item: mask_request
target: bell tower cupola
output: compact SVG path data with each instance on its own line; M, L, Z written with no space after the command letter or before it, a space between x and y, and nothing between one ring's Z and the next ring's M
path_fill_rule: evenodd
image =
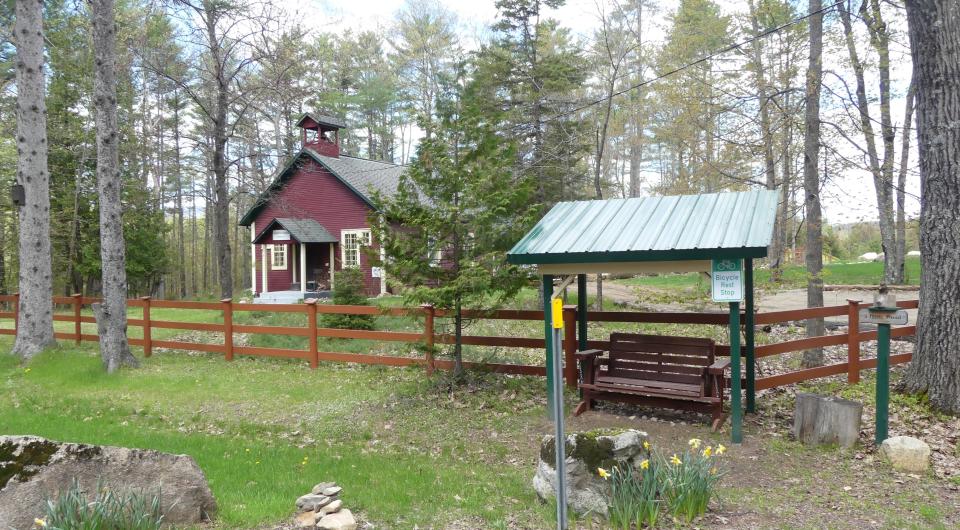
M340 119L325 115L305 113L296 124L302 131L302 147L310 149L321 155L339 157L339 130L347 128L345 123Z

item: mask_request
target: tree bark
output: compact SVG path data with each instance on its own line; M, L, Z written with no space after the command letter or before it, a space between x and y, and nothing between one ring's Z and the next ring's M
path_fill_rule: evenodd
M25 204L19 208L19 322L13 350L25 362L46 348L55 344L53 324L49 180L47 152L44 64L43 2L39 0L17 0L15 9L16 17L13 37L17 47L16 81L17 85L17 183L23 186L25 194Z
M107 372L112 373L122 366L138 366L138 360L131 354L127 338L127 321L126 310L127 282L125 266L125 245L123 231L121 195L123 183L119 168L116 81L116 32L114 0L90 0L95 61L94 74L94 98L97 145L97 178L99 203L100 243L103 301L94 308L98 327L99 341L102 361Z
M823 307L822 252L822 216L821 211L818 168L820 133L820 97L822 76L823 14L818 12L821 8L821 0L809 0L809 12L815 13L809 20L809 37L810 43L808 69L806 79L806 98L804 152L804 178L806 222L806 262L808 277L807 293L808 307ZM804 351L802 362L803 367L822 366L824 357L822 347ZM806 331L808 337L824 335L824 323L822 318L806 320Z
M920 240L922 272L916 348L913 359L904 376L903 386L908 392L925 393L932 407L953 414L960 414L960 279L960 195L960 66L960 4L955 0L908 0L906 4L913 65L913 78L917 86L916 101L917 131L921 184Z

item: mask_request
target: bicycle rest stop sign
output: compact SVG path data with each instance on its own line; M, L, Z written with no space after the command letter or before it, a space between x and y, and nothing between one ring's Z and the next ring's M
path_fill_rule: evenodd
M742 300L744 296L744 288L743 263L742 259L713 259L711 262L711 280L712 300L715 302L738 302Z

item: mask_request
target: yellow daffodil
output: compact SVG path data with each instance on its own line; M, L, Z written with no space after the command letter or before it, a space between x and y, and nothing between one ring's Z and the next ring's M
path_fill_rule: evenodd
M679 465L683 462L678 458L677 454L673 454L673 455L669 461L675 465Z
M645 440L642 445L644 449L649 450L650 448L650 444L649 442Z
M610 477L610 473L606 470L602 468L597 468L598 473L600 477L604 479L608 479Z
M694 438L689 440L688 444L694 449L699 449L700 446L702 442L700 439Z
M648 469L650 464L648 459L645 459L640 462L640 468L644 470Z
M718 444L716 451L717 456L718 455L722 455L726 450L725 446L721 444Z
M712 456L713 450L712 446L708 446L704 449L703 454L703 456L708 457Z
M717 473L717 469L714 467L715 468L711 468L710 473L711 475L715 475Z
M47 524L45 520L37 518L35 518L34 523L37 526L43 528L47 527Z

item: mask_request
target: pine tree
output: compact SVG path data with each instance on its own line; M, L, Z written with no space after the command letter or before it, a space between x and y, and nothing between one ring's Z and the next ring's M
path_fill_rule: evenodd
M531 204L534 181L511 170L515 146L497 135L495 123L480 108L470 87L462 90L463 74L448 88L432 138L421 141L417 154L396 195L391 198L377 197L379 215L373 234L383 247L387 258L383 263L388 277L407 288L403 295L408 303L431 303L437 309L453 310L455 339L454 349L455 375L463 372L462 356L463 307L480 309L496 307L515 294L525 282L526 276L522 270L505 262L505 253L532 223L536 205Z

